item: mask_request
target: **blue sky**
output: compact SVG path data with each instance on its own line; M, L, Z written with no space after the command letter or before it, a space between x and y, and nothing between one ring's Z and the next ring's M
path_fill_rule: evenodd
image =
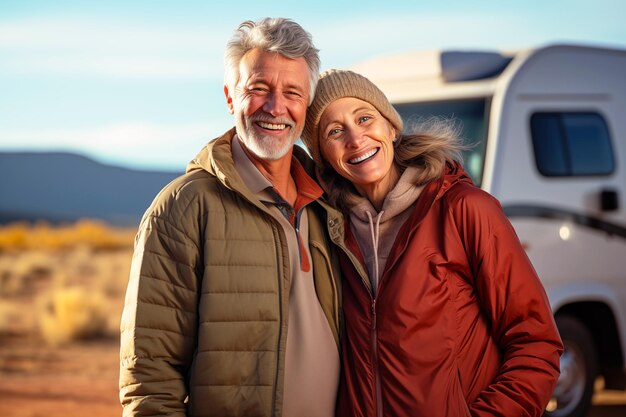
M347 67L363 60L388 53L446 48L457 49L512 49L564 42L626 48L626 3L620 0L488 1L339 1L155 1L68 1L0 0L0 150L59 150L80 153L104 162L131 167L181 170L205 143L230 127L233 121L226 109L222 87L224 45L240 21L268 16L282 16L294 19L313 35L314 42L321 51L322 69Z

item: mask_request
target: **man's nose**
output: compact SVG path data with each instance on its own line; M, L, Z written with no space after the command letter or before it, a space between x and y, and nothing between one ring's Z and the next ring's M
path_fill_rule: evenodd
M263 106L263 110L267 113L273 116L276 116L287 113L286 112L285 98L280 94L274 93L270 93L267 97L265 102Z

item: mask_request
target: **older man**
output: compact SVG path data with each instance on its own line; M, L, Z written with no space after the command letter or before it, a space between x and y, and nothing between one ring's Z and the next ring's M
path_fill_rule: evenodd
M339 371L338 341L341 318L338 264L328 245L327 225L340 221L339 214L320 201L322 191L306 172L311 163L305 152L293 145L302 132L307 106L311 102L319 72L318 50L313 46L310 35L291 19L265 19L241 24L228 44L225 56L225 93L228 110L235 117L235 128L209 143L189 165L186 173L165 187L144 215L138 232L121 327L120 396L125 416L287 416L332 417L334 410Z

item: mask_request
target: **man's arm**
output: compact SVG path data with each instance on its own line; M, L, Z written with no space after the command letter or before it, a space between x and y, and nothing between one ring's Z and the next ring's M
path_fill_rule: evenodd
M187 374L195 348L197 325L198 266L199 250L197 241L186 234L179 224L174 224L165 217L159 217L153 213L145 216L137 236L121 325L120 374L120 397L125 417L166 415L171 416L186 416Z

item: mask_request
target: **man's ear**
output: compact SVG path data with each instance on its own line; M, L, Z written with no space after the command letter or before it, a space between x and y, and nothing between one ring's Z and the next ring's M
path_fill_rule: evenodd
M228 110L231 115L234 114L233 99L230 93L229 89L227 85L224 85L224 93L226 98L226 102Z

